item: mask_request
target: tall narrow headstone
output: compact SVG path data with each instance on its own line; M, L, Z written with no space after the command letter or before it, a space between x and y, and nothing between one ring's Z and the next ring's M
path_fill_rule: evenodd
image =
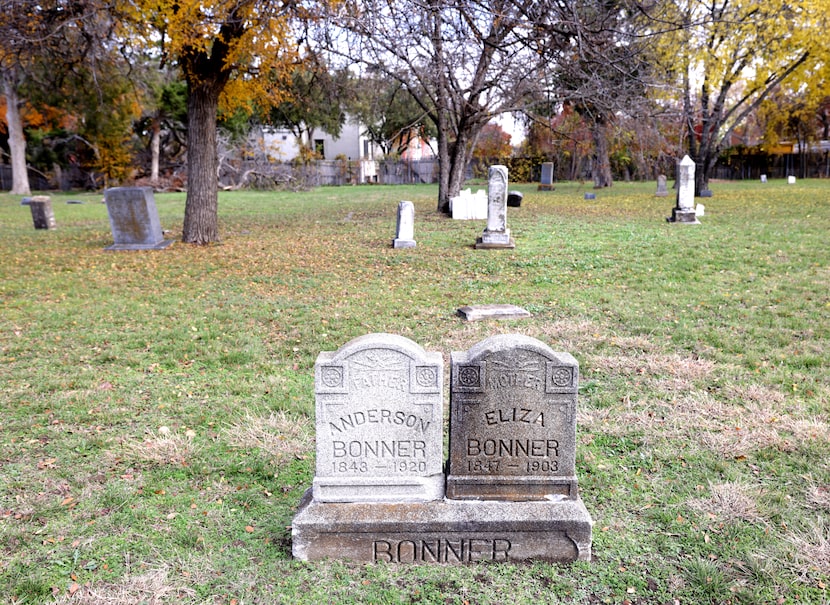
M672 216L666 220L672 222L694 224L698 224L694 207L695 205L694 197L695 179L695 163L687 154L678 165L677 192L676 205L672 212Z
M657 189L655 195L657 197L668 197L667 180L667 176L660 174L657 178Z
M554 168L554 164L551 162L545 162L541 164L541 174L540 183L538 186L538 191L550 191L554 190L553 182Z
M396 236L392 243L394 248L411 248L416 247L416 242L414 238L414 204L410 201L401 201L398 206L397 217Z
M515 243L510 235L510 231L507 227L507 202L508 170L506 166L500 165L494 165L489 168L488 192L487 225L481 237L477 239L476 248L482 249L505 248L515 248Z
M146 187L120 187L107 189L104 195L114 241L106 250L134 250L163 249L171 244L172 240L164 240L152 188Z
M29 204L35 230L36 229L52 230L56 228L56 223L50 196L35 196L30 198Z
M314 499L320 502L390 502L435 500L444 496L442 445L442 361L440 353L428 353L408 338L387 334L372 334L352 340L335 352L324 352L319 355L315 367L317 457L313 491Z

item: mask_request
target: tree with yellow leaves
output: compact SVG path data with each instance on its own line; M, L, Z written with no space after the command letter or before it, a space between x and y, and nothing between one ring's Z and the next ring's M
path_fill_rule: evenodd
M752 0L671 0L640 7L647 33L657 36L659 51L657 55L667 82L668 95L681 99L686 151L696 164L695 190L698 195L706 188L722 147L727 144L733 131L782 83L797 76L813 62L819 52L828 10L828 0L768 0L762 3Z
M183 230L183 242L206 244L218 241L218 190L216 121L220 106L228 110L277 103L280 99L280 91L269 87L269 83L280 79L264 77L268 72L286 70L296 58L293 23L314 18L314 4L285 0L135 0L129 25L147 42L157 47L161 63L175 63L187 84L188 140L188 187Z

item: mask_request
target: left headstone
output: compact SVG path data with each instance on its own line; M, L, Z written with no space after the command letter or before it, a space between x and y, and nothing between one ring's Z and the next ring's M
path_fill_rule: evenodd
M48 196L35 196L28 200L35 229L51 230L56 228L56 223L50 197Z
M418 345L405 337L388 334L370 334L351 341L335 352L324 352L319 355L315 367L316 428L317 442L316 470L313 485L313 498L319 502L405 502L437 500L444 496L442 444L443 367L440 353L427 353Z
M398 206L397 215L397 219L396 236L392 243L394 248L411 248L416 247L416 242L414 238L414 216L415 212L413 203L410 201L401 201Z
M152 188L146 187L120 187L107 189L104 195L114 241L106 250L136 250L163 249L172 244L172 240L164 240Z

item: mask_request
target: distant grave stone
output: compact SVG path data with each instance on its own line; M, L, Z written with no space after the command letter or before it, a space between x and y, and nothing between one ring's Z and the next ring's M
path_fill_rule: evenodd
M762 183L767 183L767 176L766 174L762 174L760 177L761 184Z
M584 199L587 200L593 200L597 199L597 197L595 193L590 192L586 192L584 195Z
M71 199L66 201L66 204L71 205L80 205L85 203L81 200Z
M678 165L677 191L676 204L672 211L672 216L666 219L670 222L689 224L699 224L694 210L695 164L693 160L686 154Z
M28 197L23 197L21 200L20 205L30 205L32 198L27 196Z
M35 229L42 230L52 230L56 229L56 222L52 206L51 199L49 196L35 196L30 198L29 205L34 226Z
M713 192L708 189L704 189L700 191L700 197L703 198L709 198L713 197Z
M483 190L478 190L474 195L469 188L461 191L459 195L452 198L450 203L452 218L456 220L483 220L487 218L487 193Z
M515 243L507 226L507 198L508 170L506 166L500 165L494 165L489 168L488 191L487 225L482 235L476 242L476 249L488 249L515 248Z
M416 242L414 238L414 216L415 212L413 203L410 201L401 201L398 206L397 217L396 236L392 243L393 248L412 248L416 247Z
M788 176L788 184L792 185L796 184L796 177L794 176Z
M541 164L541 175L540 182L538 186L538 191L553 191L554 189L553 181L554 175L554 164L551 162L545 162Z
M124 250L138 250L161 249L165 248L172 244L172 240L164 240L152 188L147 187L120 187L107 189L105 193L105 199L114 241L114 244L104 249L113 251Z
M657 189L655 195L657 197L668 197L667 181L667 177L661 174L657 178Z
M523 193L519 191L509 191L507 197L507 207L520 207L523 200Z

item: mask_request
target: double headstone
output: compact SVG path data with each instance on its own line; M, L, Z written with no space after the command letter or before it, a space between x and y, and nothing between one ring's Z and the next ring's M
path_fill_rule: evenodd
M372 334L353 340L334 353L321 353L315 366L317 465L312 489L307 492L292 523L292 551L301 560L344 559L367 562L414 563L467 563L480 561L589 560L593 522L578 494L575 472L575 429L578 365L571 355L553 352L540 341L524 336L495 336L480 342L468 351L452 353L449 478L445 479L442 469L442 361L439 353L428 353L407 338L385 334Z
M507 202L508 170L506 166L500 165L494 165L489 168L488 190L487 225L481 237L477 239L476 249L515 248L515 243L507 226Z
M107 189L104 195L114 241L106 250L136 250L163 249L171 244L172 240L164 240L152 188L147 187L120 187Z
M541 164L541 174L540 183L538 186L538 190L543 191L550 191L554 190L553 180L554 174L554 164L551 162L546 162Z
M695 179L695 163L687 154L678 165L677 192L676 204L672 211L672 216L666 220L670 222L693 224L698 224L699 222L696 217L694 197Z
M52 230L56 228L56 222L50 196L35 196L30 198L28 204L30 208L32 218L35 229Z
M401 201L398 206L397 215L396 236L392 243L393 248L411 248L416 247L416 242L414 238L414 204L410 201Z

